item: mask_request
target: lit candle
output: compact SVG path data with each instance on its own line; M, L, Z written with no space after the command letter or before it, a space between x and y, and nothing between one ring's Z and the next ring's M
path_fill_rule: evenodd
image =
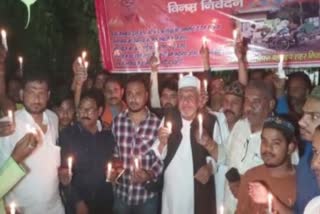
M200 140L201 140L203 132L203 118L202 114L199 114L198 116L199 130L199 134Z
M207 47L208 40L206 36L203 36L202 39L202 45L203 47Z
M193 72L189 72L189 75L192 76L193 76Z
M160 56L159 49L159 45L158 41L154 41L154 50L155 48L154 52L155 56L157 59L157 64L160 64Z
M8 110L8 114L9 122L14 123L13 114L12 110Z
M285 73L283 68L284 56L283 54L280 54L279 57L278 71L278 75L280 79L285 79L286 77Z
M82 65L83 63L83 61L81 57L77 57L79 58L77 59L79 64Z
M7 35L5 30L2 29L1 31L2 43L2 44L6 51L8 51L7 39Z
M22 77L23 75L23 57L19 56L18 58L19 66L19 70Z
M85 69L85 73L87 73L88 68L89 64L89 62L87 61L85 61L84 64Z
M170 135L172 132L172 124L169 120L166 124L166 127L168 128Z
M87 56L87 52L85 51L83 51L82 54L82 59L85 60Z
M112 162L109 162L107 166L107 181L110 181L110 177L112 172Z
M73 158L72 157L68 157L67 162L69 175L73 174L72 173Z
M182 79L184 76L181 72L179 75L179 79Z
M136 157L134 159L134 164L135 170L138 170L139 168L139 159L140 158Z
M272 214L272 203L273 197L271 193L268 193L268 214Z
M203 84L205 92L207 93L207 91L208 83L206 79L204 81L203 79Z
M16 212L16 204L13 202L11 202L9 206L10 208L10 214L15 214Z
M220 210L219 214L223 214L224 212L224 207L225 206L221 205L219 210Z

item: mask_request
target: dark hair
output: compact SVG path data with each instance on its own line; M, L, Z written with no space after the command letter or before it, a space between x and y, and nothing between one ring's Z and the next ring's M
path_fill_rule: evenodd
M160 97L164 89L169 89L169 90L177 92L178 90L178 84L176 80L170 79L166 79L168 80L164 80L161 84L159 88L159 91Z
M318 125L315 130L316 131L320 131L320 125Z
M28 83L33 82L46 83L48 87L48 90L50 90L50 83L48 75L47 76L46 72L40 73L42 72L33 73L35 72L28 72L25 76L24 74L23 81L23 88L25 88L25 87Z
M105 99L103 93L99 90L95 89L91 89L89 90L88 90L82 93L81 97L80 102L84 99L93 99L96 103L97 107L100 108L100 107L104 108L105 104Z
M74 106L74 97L72 93L70 92L65 94L61 96L60 95L57 99L57 102L54 104L57 106L61 106L61 104L65 101L70 101Z
M241 177L237 169L236 168L232 168L230 169L226 172L225 176L229 183L230 182L239 182L241 179Z
M104 84L104 88L106 84L112 82L110 83L115 83L119 84L122 89L123 87L122 83L120 79L120 78L113 74L113 75L108 76Z
M290 82L294 79L299 79L303 81L304 81L305 85L310 92L312 89L312 84L310 79L308 75L303 72L295 72L288 75L288 80L286 85L286 89L289 86Z
M127 86L131 83L138 83L142 84L147 92L149 91L149 82L144 76L140 75L132 75L132 77L131 75L127 81L126 86Z
M262 80L250 80L246 88L246 89L250 88L251 89L255 89L259 91L265 95L269 100L275 99L275 93L273 87L269 84Z

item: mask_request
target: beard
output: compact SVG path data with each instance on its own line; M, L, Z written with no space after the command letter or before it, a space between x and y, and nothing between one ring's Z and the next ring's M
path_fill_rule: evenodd
M33 114L41 114L46 110L46 106L37 108L38 109L35 109L29 106L25 105L24 106L25 108L28 113Z

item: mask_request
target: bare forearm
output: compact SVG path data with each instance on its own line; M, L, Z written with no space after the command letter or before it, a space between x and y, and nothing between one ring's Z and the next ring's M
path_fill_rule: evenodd
M239 59L238 62L238 67L239 71L238 74L238 78L239 82L245 86L248 84L248 73L247 71L245 59Z

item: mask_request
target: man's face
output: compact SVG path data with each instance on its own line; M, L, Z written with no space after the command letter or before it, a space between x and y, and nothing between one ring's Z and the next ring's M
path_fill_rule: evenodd
M261 135L261 145L260 149L261 151L261 155L265 165L268 167L278 167L282 165L287 163L290 159L290 156L293 151L294 145L293 143L289 144L282 133L278 130L273 128L264 128Z
M167 88L164 88L161 94L160 100L162 108L168 108L177 106L178 99L177 91L172 90Z
M300 132L302 138L306 140L311 141L314 133L317 126L320 125L320 101L309 97L303 107L303 115L299 122Z
M20 99L20 93L19 95L21 88L22 90L22 86L18 81L14 80L11 80L8 84L8 94L9 98L13 100L14 102L18 102L22 101Z
M104 93L106 100L109 105L116 105L120 104L123 96L124 91L122 87L121 87L119 83L115 82L106 82L105 85L104 89Z
M178 90L178 105L179 111L180 111L183 118L187 120L192 120L196 117L199 106L199 93L195 87L186 87Z
M24 105L27 111L32 114L39 114L46 110L48 99L49 101L50 94L47 83L45 82L33 81L27 83L23 91L22 98Z
M228 123L235 123L241 117L243 109L243 98L240 97L232 94L227 94L224 96L223 103L223 111L227 119Z
M58 108L57 110L57 114L59 119L59 124L61 127L65 127L69 125L73 122L75 114L75 110L73 102L70 100L64 100Z
M94 99L89 98L85 98L80 101L79 109L78 107L78 112L79 120L83 127L91 127L95 126L99 117L102 112L102 108L98 108L98 107Z
M267 117L270 111L270 101L263 94L263 93L256 89L252 88L247 88L245 91L244 112L245 115L248 119L251 125L253 125L259 123L260 121L264 121Z
M290 99L293 103L291 104L295 104L295 102L304 102L309 92L308 88L306 86L304 81L298 78L294 78L289 81L288 90L288 95Z
M142 111L145 107L147 103L148 99L148 93L145 88L143 84L144 83L136 82L129 82L131 83L127 84L126 91L126 100L128 107L129 111L134 112L138 112Z
M105 74L100 74L98 75L97 75L95 80L94 87L95 88L101 90L103 89L104 84L106 80L106 78Z
M211 79L210 88L210 95L211 99L222 99L222 97L224 94L224 83L223 79L213 79L212 81Z
M320 131L315 131L314 135L313 136L312 142L313 150L313 155L311 167L314 172L315 173L318 184L320 187Z

